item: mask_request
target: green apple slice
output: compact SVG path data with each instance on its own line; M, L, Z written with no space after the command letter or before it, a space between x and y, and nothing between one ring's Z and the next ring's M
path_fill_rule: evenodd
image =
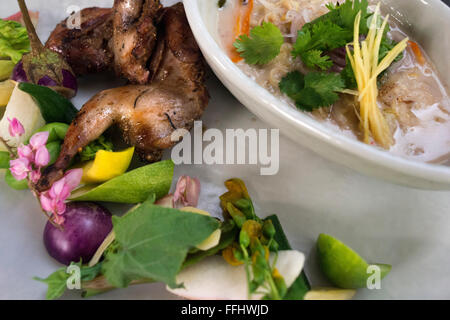
M368 270L370 265L359 255L349 247L334 237L324 234L320 234L317 243L318 256L321 269L331 283L338 287L344 289L367 288L367 281L371 274ZM391 269L391 265L381 264L371 264L380 267L380 281L388 274Z
M166 160L138 168L123 174L104 183L99 185L88 185L74 191L71 195L70 200L75 201L97 201L123 203L133 204L145 201L151 193L155 193L157 200L167 194L171 185L173 176L174 164L171 160Z

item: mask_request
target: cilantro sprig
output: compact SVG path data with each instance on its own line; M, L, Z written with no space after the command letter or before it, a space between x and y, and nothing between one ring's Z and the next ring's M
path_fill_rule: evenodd
M345 85L344 81L339 74L318 72L312 72L304 75L297 71L294 71L287 74L280 82L279 87L281 91L295 101L297 108L308 111L312 111L317 108L330 105L336 102L339 99L338 92L344 89Z
M280 30L272 23L264 22L261 26L257 26L250 31L250 37L244 34L239 37L233 44L237 51L244 58L246 63L251 64L266 64L275 58L280 52L284 39Z
M352 40L353 32L354 20L359 11L363 11L360 34L367 34L368 30L367 24L367 20L370 15L367 10L368 4L367 0L348 0L340 5L327 4L327 8L331 11L309 23L305 24L298 33L297 39L292 53L294 57L300 57L304 64L310 68L316 68L322 70L327 70L333 66L333 62L326 53L333 50L344 46Z
M322 70L326 70L332 67L333 63L329 56L324 54L325 51L329 51L344 46L351 38L352 32L341 27L331 21L323 20L313 24L312 26L300 30L292 53L294 57L299 56L307 67L314 68L316 67Z

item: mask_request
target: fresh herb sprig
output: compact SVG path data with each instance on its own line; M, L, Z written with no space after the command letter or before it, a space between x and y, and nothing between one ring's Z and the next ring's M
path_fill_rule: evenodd
M370 15L367 10L368 4L368 0L345 0L347 1L340 5L327 4L327 8L331 11L309 23L305 24L298 33L297 39L292 53L294 57L300 57L306 66L312 68L317 68L323 70L327 70L333 66L333 62L326 52L342 47L352 40L354 23L354 20L359 11L363 12L360 30L360 34L368 34L367 20Z
M240 36L233 44L236 49L245 60L246 63L251 64L266 64L275 58L280 52L284 39L281 32L274 24L267 22L263 22L263 24L254 28L250 31L250 37L245 34Z
M269 299L278 300L283 298L287 291L286 283L275 267L278 254L278 244L274 237L276 232L273 224L271 220L262 220L256 216L253 204L249 196L245 185L243 181L239 179L231 179L225 182L228 192L220 196L221 204L226 218L232 219L239 229L239 233L234 242L223 251L222 254L226 261L232 265L244 264L246 272L248 284L248 295L250 299L252 294L259 293L263 294L265 299ZM270 251L276 255L271 263L269 257Z
M345 85L344 81L340 75L332 73L312 72L304 75L297 71L294 71L287 74L279 83L279 87L282 92L295 101L297 108L308 111L312 111L317 108L330 105L336 102L339 98L338 93L344 89Z

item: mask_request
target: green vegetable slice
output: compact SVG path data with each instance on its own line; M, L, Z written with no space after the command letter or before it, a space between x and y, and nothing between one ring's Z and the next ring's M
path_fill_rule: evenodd
M18 85L19 89L31 95L34 99L39 107L44 120L49 123L54 122L61 122L70 124L75 117L78 111L70 101L58 93L47 87L37 85L23 82Z
M130 204L142 202L146 200L150 194L154 193L158 199L166 195L170 188L172 181L174 167L174 163L170 160L166 160L135 169L99 185L86 186L76 190L72 194L70 199L74 201L98 201L122 203L130 203Z
M233 45L248 64L266 64L275 58L279 53L284 40L282 33L274 24L265 21L261 26L257 26L250 31L250 38L246 35L242 35L235 41Z
M164 282L172 288L177 287L176 276L180 270L190 248L194 247L203 241L213 232L219 228L219 222L211 217L158 206L153 204L154 197L151 198L121 218L113 216L113 227L116 237L112 247L106 252L102 267L102 272L110 284L116 287L127 287L131 281L144 278Z

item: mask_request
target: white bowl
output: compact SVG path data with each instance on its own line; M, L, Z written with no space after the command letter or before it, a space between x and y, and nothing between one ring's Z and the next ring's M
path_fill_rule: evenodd
M450 189L450 166L427 164L404 159L347 137L326 127L317 121L305 114L296 110L280 100L247 76L230 60L219 44L219 38L217 30L218 11L217 0L183 0L189 22L198 43L208 63L217 76L236 98L253 113L273 127L278 128L285 135L325 157L368 175L384 179L395 183L417 188L442 190ZM439 0L382 0L384 7L405 22L404 28L417 39L431 57L440 73L442 79L446 84L450 83L448 51L450 51L449 35L445 32L450 30L450 9ZM413 21L414 25L407 23Z

